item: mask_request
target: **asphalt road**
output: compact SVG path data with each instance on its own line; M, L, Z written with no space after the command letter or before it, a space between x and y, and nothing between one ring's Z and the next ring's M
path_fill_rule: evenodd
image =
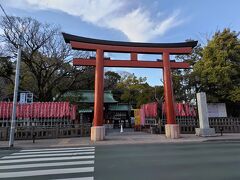
M94 176L96 180L216 180L240 180L240 143L216 143L210 142L212 143L188 144L158 144L152 145L148 144L144 145L131 145L111 146L97 147L96 152L95 172Z
M132 145L118 145L62 148L29 149L7 150L0 149L0 179L28 180L31 179L38 180L42 179L46 180L49 179L96 180L189 180L240 180L240 142L234 142L230 143L224 142L207 142L209 143L154 144Z

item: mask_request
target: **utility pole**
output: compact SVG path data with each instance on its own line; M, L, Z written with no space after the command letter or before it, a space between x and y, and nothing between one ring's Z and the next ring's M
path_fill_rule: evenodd
M10 134L9 143L9 147L13 147L14 145L14 139L15 131L16 121L17 103L18 95L19 77L20 72L21 54L21 49L23 45L23 31L21 31L19 37L18 48L17 57L15 77L14 97L13 100L12 114L11 125ZM17 31L16 25L15 27L11 20L8 16L4 9L2 5L0 3L0 8L9 22L12 27L14 27Z
M22 32L19 37L19 42L18 46L17 59L16 66L15 79L14 96L13 101L12 116L11 123L10 136L9 143L9 147L13 147L14 145L15 125L16 127L16 118L17 104L18 94L19 78L20 71L21 55L21 50L23 42L23 39Z

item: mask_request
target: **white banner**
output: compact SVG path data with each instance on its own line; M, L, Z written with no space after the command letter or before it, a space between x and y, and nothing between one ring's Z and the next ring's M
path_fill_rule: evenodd
M19 102L22 104L26 103L26 93L20 93L20 98Z

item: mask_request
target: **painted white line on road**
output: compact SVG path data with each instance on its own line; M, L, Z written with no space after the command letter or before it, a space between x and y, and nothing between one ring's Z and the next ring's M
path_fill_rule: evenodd
M67 156L71 156L86 155L91 155L96 153L94 152L84 152L74 153L70 152L72 153L59 153L55 154L57 153L53 154L40 154L28 155L24 155L6 156L0 159L14 159L27 158L42 157L56 157Z
M56 148L42 149L35 149L21 150L21 152L29 152L40 151L38 152L45 151L53 151L57 150L55 151L62 150L72 150L76 149L74 150L87 149L93 149L96 147L77 147L73 148Z
M85 165L94 164L94 161L73 161L71 162L62 162L50 163L28 164L13 165L1 166L0 165L0 170L16 169L25 168L47 167L59 166L63 166L78 165Z
M33 162L37 161L35 162L46 161L52 161L67 160L71 160L86 159L93 159L95 158L94 154L93 156L77 156L61 157L54 157L50 158L52 157L46 158L40 158L24 159L17 159L11 160L13 159L7 160L2 160L1 158L0 163L1 164L10 163L14 163L29 162ZM63 161L62 163L64 163Z
M95 151L95 149L83 149L81 150L65 150L53 151L49 151L35 152L19 152L11 154L13 155L23 155L38 154L44 154L57 153L72 152L86 152L90 151L88 152Z
M62 174L79 173L92 172L94 171L94 167L85 167L83 168L69 168L59 169L43 170L25 171L18 172L14 172L0 173L0 179L5 178L14 178L25 177L34 176L47 175Z
M94 180L94 177L80 177L78 178L74 178L60 179L51 179L54 180Z

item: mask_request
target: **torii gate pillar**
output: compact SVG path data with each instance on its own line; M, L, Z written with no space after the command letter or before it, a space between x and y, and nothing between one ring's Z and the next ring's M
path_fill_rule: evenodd
M166 108L167 123L165 126L165 134L167 138L175 139L180 137L180 131L179 126L180 125L176 124L176 119L174 105L173 91L172 84L171 72L170 61L170 57L169 53L165 52L163 54L163 69L164 75L163 73L164 81L164 93Z
M97 141L104 140L105 134L105 128L103 125L103 112L104 102L103 104L104 98L103 96L104 92L104 54L103 50L99 49L97 49L96 52L96 58L95 77L95 85L94 104L94 114L93 125L91 128L91 140L93 141Z

